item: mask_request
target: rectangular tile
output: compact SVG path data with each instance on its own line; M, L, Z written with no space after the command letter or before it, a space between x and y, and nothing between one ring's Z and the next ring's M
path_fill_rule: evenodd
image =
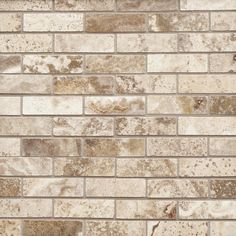
M232 31L236 30L236 16L235 12L212 12L211 15L211 29L215 31Z
M12 32L21 31L22 26L21 19L21 14L17 13L1 13L0 16L0 21L1 23L0 28L0 32ZM0 6L1 8L1 4Z
M215 156L235 156L236 154L236 138L232 137L233 138L210 138L209 145L209 147L210 155Z
M9 156L20 156L20 139L18 138L0 138L0 156L8 157Z
M227 53L229 54L220 53L222 54L212 54L209 56L210 64L210 72L218 72L231 73L235 73L236 71L236 58L235 54Z
M9 220L0 220L0 235L6 235L8 236L12 235L16 236L20 236L22 235L21 232L21 221L19 220L13 220L7 219Z
M21 196L21 179L19 178L0 178L0 197L14 197ZM0 229L0 233L1 235L1 231ZM0 227L1 229L1 225Z
M0 99L0 115L20 115L21 113L21 98L19 97L9 97L11 96L5 97L1 96ZM7 107L6 105L7 103Z
M18 55L0 55L0 73L21 73L21 57Z
M210 194L211 198L236 198L236 187L235 189L236 184L236 180L232 179L216 179L210 181Z
M211 115L235 115L236 113L236 96L211 96L209 100L209 111Z
M211 236L220 236L222 235L227 236L231 236L233 231L234 233L236 229L236 222L234 221L213 221L215 222L210 222L211 228L211 232L210 230Z

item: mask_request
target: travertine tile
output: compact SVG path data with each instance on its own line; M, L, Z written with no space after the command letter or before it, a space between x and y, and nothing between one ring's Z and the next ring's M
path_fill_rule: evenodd
M236 206L236 202L234 201L225 200L215 201L196 201L192 200L194 201L180 201L179 204L179 213L180 219L235 219L236 217L236 212L235 210Z
M142 96L131 96L127 97L123 96L111 97L105 97L98 96L100 97L86 97L85 100L85 114L96 115L94 114L101 115L133 115L144 114L145 112L145 98Z
M0 28L0 32L11 32L20 31L22 27L21 18L21 14L17 13L1 13L0 16L0 21L1 23ZM1 8L1 4L0 6Z
M22 199L18 198L20 199L0 199L0 217L51 217L52 215L52 200L48 199Z
M233 158L206 158L208 159L202 158L183 158L179 159L179 172L180 176L197 177L208 177L231 176L235 176L236 172L236 160Z
M211 15L211 29L217 31L231 31L236 30L236 16L235 12L212 12Z
M125 178L117 179L119 178L113 179L115 178L99 178L95 179L93 178L90 178L86 179L86 196L91 197L145 197L146 193L146 186L145 181L144 179L140 179L134 178L136 179Z
M117 76L115 80L115 90L117 94L134 94L138 93L142 94L151 93L175 93L176 91L176 76L174 75L158 75L160 74L154 75L134 75L130 74L130 75Z
M0 52L15 52L13 53L20 52L52 52L52 35L46 34L1 34L0 37Z
M0 138L0 156L6 156L4 157L13 156L19 156L20 154L20 139L18 138Z
M146 63L145 56L143 55L87 55L86 58L86 72L89 73L141 73L145 72L146 68Z
M0 175L5 176L44 176L51 175L52 173L52 162L51 158L45 158L47 157L42 158L32 157L34 158L22 157L9 157L3 158L4 157L0 158Z
M58 97L54 96L55 97L49 96L42 96L38 97L28 96L27 97L23 97L23 114L28 115L78 115L82 114L82 97L74 96L62 96Z
M32 156L30 157L37 156L43 156L41 157L50 156L80 156L81 150L81 140L79 139L53 139L49 138L45 139L33 138L35 139L23 139L22 142L22 155L25 156Z
M148 72L207 72L207 55L199 54L155 54L151 55L148 55L148 64L147 68Z
M21 179L17 178L0 178L0 196L3 197L16 197L21 195ZM1 230L0 228L0 232L1 234ZM0 227L1 229L1 225Z
M177 35L173 34L118 34L117 37L117 51L120 52L172 52L177 52Z
M58 52L95 52L99 53L104 52L114 52L114 35L110 34L56 34L55 37L55 51Z
M108 158L101 158L103 157L95 158L89 158L91 157L83 158L78 158L72 157L74 158L56 158L54 162L54 174L57 176L114 176L115 172L115 159L110 157Z
M89 138L91 139L85 138L87 139L84 139L83 151L83 155L86 156L95 156L97 157L102 156L143 156L145 153L145 139L141 138Z
M236 113L236 96L211 96L209 100L209 106L210 114L215 115L235 115Z
M86 232L85 236L89 236L93 235L94 236L114 235L137 236L145 236L146 234L146 225L144 221L112 221L108 220L110 221L87 221L86 224Z
M194 180L182 179L171 180L169 179L164 179L162 180L155 179L151 180L148 180L147 185L147 196L151 198L190 198L207 197L208 195L208 181L206 180L198 180L192 179Z
M30 32L39 31L74 31L78 32L83 30L83 14L79 13L36 13L38 14L32 13L26 13L28 14L24 14L24 31L32 31Z
M208 101L206 96L189 96L161 95L151 95L147 97L147 113L150 114L206 114L208 109L207 107Z
M175 201L153 200L117 200L116 203L116 217L121 219L125 218L130 219L175 219L176 217L176 203Z
M220 54L210 54L209 58L210 62L210 72L225 72L232 73L236 72L236 55L234 54L229 53L227 54L222 53Z
M124 14L112 13L100 14L95 13L91 14L86 14L86 18L85 29L86 32L142 32L146 31L146 16L143 14Z
M173 177L177 176L177 160L172 158L173 159L166 159L136 158L127 159L121 158L123 159L117 159L117 176L122 177Z
M177 123L175 118L167 117L118 117L120 118L115 118L115 131L117 135L175 135L176 133L176 123Z
M0 55L0 73L20 73L21 71L21 57L17 55ZM1 18L0 20L1 22Z
M168 221L149 221L148 224L148 236L168 236L172 235L191 236L197 236L195 235L202 236L208 236L208 227L207 222L203 222L185 221L174 221L176 222Z
M21 98L19 97L9 97L11 96L5 97L1 96L0 99L0 115L20 115L21 111ZM0 84L1 86L1 82ZM6 105L7 103L7 107Z
M232 233L235 232L236 228L236 222L234 221L213 221L215 222L210 222L211 228L211 232L210 230L211 236L232 236Z
M46 197L82 197L83 195L83 179L61 178L25 178L23 181L23 195L25 196Z
M179 75L178 82L179 88L179 92L182 93L236 93L236 76L234 75L221 75L217 74L193 75L190 74L186 75Z
M113 118L107 117L100 118L98 117L59 117L53 119L53 134L56 136L113 136L113 127L114 123ZM0 119L0 125L1 123L1 117Z
M236 138L210 138L209 145L209 147L210 155L217 156L235 156L236 154Z
M148 138L147 143L147 155L150 156L206 156L207 154L207 140L208 139L199 137L199 138L174 137L167 138L163 137L162 137L160 138Z
M114 78L111 76L84 76L80 75L82 76L60 76L54 77L54 93L57 94L99 94L103 95L108 94L112 94L113 92L113 82Z
M55 217L68 217L87 218L113 218L114 216L114 200L102 199L67 199L55 199L54 202L54 213Z
M221 179L210 180L210 194L211 198L235 198L236 196L236 180L230 179L227 180Z
M46 235L55 236L63 235L78 236L82 236L83 228L83 224L81 221L77 221L73 220L73 221L52 220L25 220L23 226L23 234L26 236L33 236L31 235L38 236L42 236Z
M0 235L9 236L13 236L11 235L17 236L21 236L21 222L18 220L0 220Z
M49 73L53 74L68 73L82 73L83 69L83 60L82 56L76 55L45 55L25 55L23 58L23 72L26 73Z
M164 32L179 31L207 31L209 28L208 18L208 14L206 13L181 13L173 12L175 13L170 12L172 13L166 13L150 14L149 17L149 30L152 31L156 32L160 31Z

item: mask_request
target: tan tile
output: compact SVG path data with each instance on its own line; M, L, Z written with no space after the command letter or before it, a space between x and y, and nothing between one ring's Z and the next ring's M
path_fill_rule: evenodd
M104 52L114 52L114 35L110 34L56 34L55 37L55 51L58 52L95 52L99 53Z
M3 197L13 197L20 196L21 194L21 179L17 178L0 178L0 196ZM1 233L1 229L0 230L0 235ZM0 227L1 228L1 225Z
M159 32L159 31L163 32L178 31L207 31L209 28L208 18L208 14L206 13L181 13L173 12L175 13L170 12L172 13L160 13L150 14L149 17L149 30L152 31Z
M91 199L55 199L54 202L54 213L55 217L67 217L86 218L113 218L114 216L114 200L110 200Z
M210 72L227 72L232 73L236 72L236 55L234 54L229 53L227 54L222 53L220 54L212 54L209 56L210 64Z
M111 76L84 76L80 75L82 76L60 76L54 77L54 93L57 94L99 94L103 95L108 94L112 94L113 92L113 82L114 78Z
M66 157L68 158L56 158L54 162L54 174L57 176L114 176L115 172L115 162L114 158L108 157L110 158L70 158Z
M127 159L121 158L123 159L117 159L117 176L122 177L173 177L177 176L177 160L175 159L164 159L138 158L134 159L134 158Z
M92 115L96 114L103 115L133 115L144 114L145 112L145 98L142 96L131 96L127 97L123 96L109 97L105 97L98 96L100 97L86 97L85 100L85 114L89 114Z
M21 221L17 220L0 220L0 235L9 236L21 236Z
M20 115L21 113L21 98L19 97L9 97L11 96L5 97L1 96L0 99L0 115Z
M236 180L230 179L225 180L223 179L216 179L210 181L210 194L211 198L235 198L236 196Z
M235 12L212 12L211 15L211 29L217 31L231 31L236 30L236 16Z
M79 139L55 139L49 138L45 139L35 138L33 139L23 139L22 142L22 155L25 156L40 156L44 157L49 156L80 156L81 150L81 140Z
M83 155L86 156L95 156L97 157L102 156L141 156L145 155L145 140L142 138L92 138L88 139L84 139L83 151Z
M113 136L113 127L114 123L113 118L107 117L100 118L98 117L59 117L53 119L53 134L56 136ZM0 124L1 122L1 117L0 119Z
M148 55L148 66L147 68L148 72L207 72L207 55L199 54L155 54L151 55Z
M0 55L0 73L20 73L21 71L21 57L17 55ZM0 20L1 22L1 18Z
M23 195L25 196L46 197L82 197L83 195L83 179L61 178L25 178L23 181Z
M210 230L211 236L232 236L232 232L235 232L236 228L236 222L234 221L213 221L215 222L210 222L211 228L211 232Z
M0 21L1 23L0 28L0 32L11 32L20 31L22 27L21 18L21 14L17 13L1 13L0 16ZM1 4L0 6L1 8Z
M235 115L236 113L236 96L211 96L209 100L209 104L210 114L215 115Z
M120 178L122 179L116 178L99 178L95 179L93 178L89 178L87 179L86 180L86 196L91 197L145 197L146 193L146 184L144 179L140 179Z
M176 217L176 203L175 201L153 200L117 200L116 203L116 217L122 219L171 219L175 219Z
M209 147L210 155L214 156L235 156L236 154L236 138L232 137L233 138L210 138L209 145Z
M152 179L147 181L147 193L148 197L153 198L190 198L207 197L208 195L208 181L206 180L200 180L192 179L194 180L182 179L174 179L176 180L166 179L161 180L156 179Z
M30 32L39 31L74 31L78 32L79 31L83 31L83 14L79 13L36 13L38 14L30 13L26 13L28 14L24 14L24 31L32 31Z
M0 138L0 156L6 156L4 157L13 156L19 156L20 154L20 139L18 138Z
M49 73L54 74L54 73L58 74L63 73L82 73L83 67L83 60L82 56L74 55L25 55L23 58L23 72L26 73Z

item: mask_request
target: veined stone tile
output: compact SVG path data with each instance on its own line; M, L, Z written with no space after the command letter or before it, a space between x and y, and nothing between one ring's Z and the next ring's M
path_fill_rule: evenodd
M235 115L236 113L236 96L211 96L209 100L209 104L210 114L217 115L221 114L222 115Z
M28 97L23 97L23 114L28 115L81 115L82 113L82 97L74 96L62 96L58 97L54 96L37 96L39 97L31 96L26 96Z
M211 228L211 236L232 236L232 233L235 232L236 228L236 222L234 221L213 221L215 222L210 222Z
M29 157L31 158L25 157L11 157L3 158L4 157L0 158L0 175L5 176L44 176L51 175L52 173L52 162L51 158L41 158L33 157L35 158Z
M173 177L177 176L177 160L175 159L162 159L142 158L138 158L134 159L134 158L127 159L121 158L123 159L117 159L117 176L122 177Z
M57 94L99 94L104 95L113 93L113 82L114 78L111 76L81 76L83 75L77 76L58 76L54 77L54 93Z
M0 117L0 136L5 135L17 136L18 135L24 135L28 136L33 135L47 135L45 136L51 135L52 125L52 123L51 118L45 117Z
M129 74L131 75L127 75L117 76L115 80L115 89L117 94L134 94L138 93L142 94L151 93L176 93L176 75L158 75L160 74L154 75L135 75Z
M21 71L21 57L17 55L0 55L0 73L20 73ZM1 18L0 20L1 22Z
M55 0L55 10L62 11L110 11L114 10L114 0L89 0L91 1L83 0L78 1L76 0Z
M51 83L52 79L51 75L4 75L0 76L0 93L5 93L24 94L50 94L51 90Z
M129 96L127 97L123 96L119 96L113 97L115 96L105 97L98 96L96 97L86 97L85 100L85 114L96 115L94 114L103 115L135 115L144 114L145 112L145 100L144 96Z
M203 222L185 221L173 221L175 222L169 221L149 221L148 224L148 236L168 236L172 235L191 236L197 236L195 235L202 236L208 236L208 227L207 222Z
M58 52L95 52L99 53L104 52L114 52L114 35L110 34L56 34L55 37L55 51Z
M23 139L22 142L22 155L25 156L40 156L44 157L49 156L80 156L81 150L81 140L79 139L63 139L65 138L59 139L55 139L49 138L43 139L36 138L32 139Z
M0 21L1 23L0 28L0 32L11 32L20 31L22 27L21 18L21 14L17 13L1 13L0 16ZM0 2L0 8L1 6L2 2L1 4Z
M145 55L86 55L86 72L89 73L144 73L146 70L146 60Z
M86 18L85 31L88 32L138 32L142 32L146 31L146 18L145 14L132 14L104 13L106 14L100 13L93 13L89 14L86 14Z
M120 118L115 118L115 130L117 135L175 135L176 133L176 118L168 117L118 117Z
M70 158L66 157L68 158L56 158L54 162L54 174L57 176L114 176L115 172L115 159L110 157L108 158Z
M159 138L148 138L147 143L147 155L150 156L206 156L207 154L207 140L208 139L199 137L199 138L177 137L172 137L168 138L163 137Z
M232 31L236 30L236 16L235 12L212 12L211 15L211 29L217 31Z
M150 179L152 180L148 180L147 187L148 191L147 195L151 198L190 198L207 197L208 195L208 181L206 180L200 180L192 179L194 180L182 179L158 179Z
M208 14L206 13L181 13L173 12L175 13L170 12L172 13L160 13L150 14L149 17L149 30L152 31L157 32L162 31L160 32L180 31L207 31L209 28L208 18Z
M52 35L46 34L1 34L0 37L0 52L15 52L13 53L20 52L52 52Z
M26 73L50 73L54 74L67 73L82 73L83 61L83 60L82 56L76 55L28 55L24 55L23 60L23 72Z
M236 34L232 33L187 33L183 34L179 34L179 50L182 52L222 52L222 51L226 52L230 52L235 51L236 47Z
M117 51L120 52L176 52L177 50L177 35L173 34L118 34L117 37Z
M13 236L11 235L17 236L21 236L21 221L19 220L0 220L0 235L9 236Z
M23 181L23 196L48 197L82 197L83 195L83 179L67 178L25 178Z
M179 75L178 81L179 83L179 92L182 93L236 93L236 76L234 75L205 74L206 75Z
M24 15L24 31L74 31L78 32L79 31L83 31L83 14L79 13L28 13Z
M0 199L0 217L51 217L52 215L52 200L48 199L22 199L18 198L20 199Z
M21 179L19 178L0 178L0 196L3 197L13 197L20 196L21 194ZM0 230L0 235L1 233L1 229ZM1 222L0 224L1 225ZM1 228L1 226L0 227Z
M25 220L24 222L23 231L23 235L28 236L33 236L31 235L37 236L41 236L45 235L56 236L62 235L81 236L83 231L83 223L84 222L72 220L74 221L51 220Z
M13 97L7 96L9 97L0 97L0 115L20 115L21 113L21 98L19 97ZM0 80L1 81L1 78ZM0 84L1 86L1 83Z
M178 120L178 134L181 135L236 135L236 117L179 117Z
M93 197L145 197L146 195L146 186L145 179L140 179L120 178L122 179L116 178L99 178L95 179L93 178L89 178L87 179L86 180L86 196Z
M0 138L0 156L8 157L9 156L20 156L20 139L18 138Z
M236 198L236 180L232 179L226 179L228 180L220 179L210 180L210 192L211 198Z
M210 177L229 176L235 176L236 172L236 159L234 158L182 158L180 159L179 160L179 172L180 176L197 177Z
M113 136L113 128L114 122L113 118L109 117L101 117L103 118L97 117L59 117L53 119L53 134L56 136ZM0 119L0 125L1 123L1 117Z
M208 111L207 105L208 101L206 96L191 96L159 95L151 95L147 97L147 110L148 114L207 114L207 109Z
M209 58L210 60L210 72L225 72L232 73L236 72L236 55L234 54L229 53L227 54L222 53L220 54L210 54Z
M180 3L180 9L183 10L221 10L219 11L228 10L235 10L236 8L236 2L233 0L223 0L225 1L219 0L197 0L199 1L191 0L181 0Z
M236 138L210 138L209 146L210 150L210 155L215 156L235 156L236 154Z
M236 202L234 201L225 200L215 201L197 201L191 200L193 201L180 201L179 204L179 215L180 219L235 219L236 217L236 212L235 210L236 206Z
M130 219L175 219L176 217L176 202L174 201L154 200L117 200L116 203L116 217L121 219L125 218Z
M114 216L114 200L96 199L55 199L54 202L54 208L55 214L54 212L55 217L68 217L87 218L113 218Z
M90 235L96 236L113 235L138 236L145 236L146 234L146 225L144 221L122 221L118 220L120 221L86 221L86 232L85 236L92 236Z
M148 55L148 66L147 68L148 72L207 72L207 55L199 54L155 54L151 55Z
M145 139L141 138L89 138L91 139L87 138L82 141L84 141L83 150L83 155L86 156L97 156L95 157L104 156L141 156L145 155Z

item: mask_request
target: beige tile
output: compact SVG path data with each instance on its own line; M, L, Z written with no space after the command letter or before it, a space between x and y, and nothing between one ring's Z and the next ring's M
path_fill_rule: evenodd
M211 29L217 31L231 31L236 30L236 16L235 12L212 12L211 15Z
M20 31L22 27L21 18L21 14L17 13L1 13L0 16L0 21L1 23L0 28L0 32L11 32ZM0 6L1 8L1 4Z
M210 72L227 72L232 73L236 72L236 55L234 54L229 53L227 54L222 53L220 54L212 54L209 56L210 66Z
M209 145L209 147L210 155L215 156L235 156L236 154L236 138L232 137L233 138L210 138ZM232 126L231 128L233 128Z
M21 71L21 57L17 55L0 55L0 73L20 73Z
M210 222L211 228L211 232L210 230L211 236L232 236L232 232L235 232L236 228L236 222L234 221L213 221L215 222Z
M236 180L232 179L216 179L210 181L210 194L211 198L236 198Z
M19 220L0 220L0 235L9 236L13 236L11 235L17 236L21 236L21 221Z
M21 195L21 179L19 178L0 178L0 196L3 197L16 197ZM0 233L1 235L1 231L0 229ZM1 225L1 222L0 224ZM1 229L1 226L0 227Z
M9 97L11 96L5 97L1 96L0 99L0 115L20 115L21 111L21 98L19 97Z
M213 115L235 115L236 113L236 96L211 96L209 100L209 106L210 114Z
M20 139L18 138L0 138L0 156L8 157L9 156L19 156L20 154Z

